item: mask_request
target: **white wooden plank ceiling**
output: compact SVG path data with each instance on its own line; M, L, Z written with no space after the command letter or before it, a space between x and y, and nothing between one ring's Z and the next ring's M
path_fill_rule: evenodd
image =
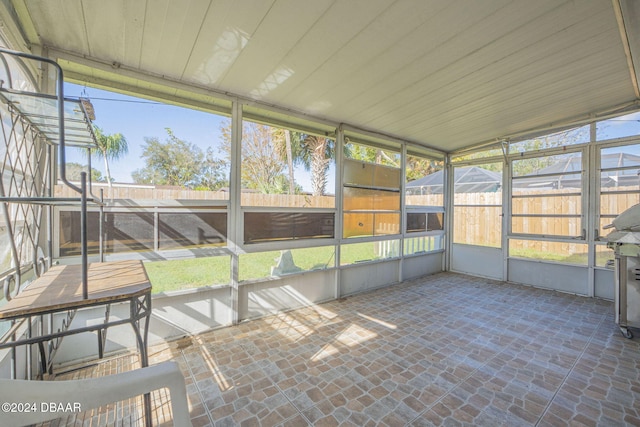
M395 0L106 0L13 0L20 26L37 31L28 41L80 63L83 70L96 63L115 64L139 79L129 78L129 88L147 87L139 76L158 78L252 99L333 121L373 130L450 152L502 137L584 118L638 100L632 76L640 66L630 55L640 50L637 10L632 1L620 0ZM626 28L616 16L616 9L628 15ZM87 81L100 76L99 70L85 75Z

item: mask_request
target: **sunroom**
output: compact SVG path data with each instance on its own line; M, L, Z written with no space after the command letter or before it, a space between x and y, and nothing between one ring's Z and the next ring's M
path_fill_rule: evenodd
M640 423L640 344L633 332L640 324L640 283L625 275L630 291L621 300L620 265L635 265L640 246L627 240L620 250L607 237L617 216L640 202L640 57L639 6L633 1L336 1L116 1L12 0L0 4L0 108L3 141L0 145L0 280L5 289L0 307L2 396L2 425L22 425L60 417L62 425L181 425L180 416L196 425L435 425L447 423L529 425ZM126 157L101 155L101 142L124 129L130 154ZM91 376L96 398L76 393ZM12 402L22 391L51 397ZM619 317L620 301L629 305L629 323ZM164 133L147 134L157 121Z

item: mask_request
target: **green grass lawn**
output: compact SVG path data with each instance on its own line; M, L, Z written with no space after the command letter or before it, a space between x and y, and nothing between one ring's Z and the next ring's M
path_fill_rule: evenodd
M230 256L225 256L215 257L188 259L153 262L146 262L145 267L153 287L153 293L156 293L230 283ZM270 277L272 268L276 265L282 251L271 251L240 255L239 281L253 280ZM295 265L303 271L309 271L328 268L335 266L333 246L326 246L291 250ZM584 253L571 254L571 255L527 249L514 249L510 250L510 256L541 260L562 262L579 265L587 265L588 255ZM347 265L359 262L379 259L375 242L347 244L341 247L341 265ZM613 258L613 252L597 251L597 265L604 266L607 260Z
M230 283L230 257L226 256L150 262L144 264L148 275L153 287L153 293L157 293ZM277 261L282 251L270 251L240 255L239 276L240 281L259 279L271 276L271 269L277 265ZM291 250L295 265L303 271L309 271L335 267L335 261L334 246L329 246ZM345 245L341 247L342 265L352 264L359 261L375 260L379 258L376 252L375 242Z
M230 273L230 257L226 256L199 258L153 262L145 262L144 265L152 285L152 292L156 293L193 288L210 285L223 284L229 283Z

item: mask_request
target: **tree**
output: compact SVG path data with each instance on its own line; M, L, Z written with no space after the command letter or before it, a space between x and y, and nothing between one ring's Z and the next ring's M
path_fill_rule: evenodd
M399 154L394 155L390 155L383 149L352 143L347 140L345 147L345 152L350 158L363 161L395 167L400 167L400 158Z
M293 194L295 190L295 181L293 163L293 153L291 137L291 133L288 129L284 129L284 136L285 142L287 163L289 172L289 194Z
M71 181L79 181L81 177L81 172L87 172L87 165L83 165L79 163L75 162L70 162L65 164L66 170L66 178ZM99 170L92 168L91 171L91 182L105 182L106 179Z
M278 139L273 133L271 127L251 122L243 122L243 136L241 148L242 163L241 168L241 179L243 188L255 189L265 194L277 194L289 191L290 182L283 176L285 160L282 155L282 150L278 148ZM222 141L220 151L224 153L229 162L231 155L231 124L229 122L221 127Z
M273 128L273 141L280 156L287 159L289 171L289 188L291 189L294 182L293 165L302 165L307 171L311 171L311 177L312 195L317 196L325 195L326 190L326 186L328 179L328 169L335 152L335 141L329 138L280 128Z
M295 194L297 186L295 182L295 172L294 165L300 164L301 154L301 134L298 132L293 132L288 129L270 127L271 135L271 140L275 147L277 152L280 157L286 159L288 170L288 190L289 194Z
M146 166L136 170L131 174L135 182L159 185L183 186L201 190L217 190L228 185L227 171L229 166L224 160L216 157L212 148L208 148L205 153L196 145L178 138L170 128L165 128L168 136L166 142L161 142L157 137L145 138L142 156Z
M588 140L589 131L588 127L583 126L562 131L551 134L509 144L508 149L510 153L529 153L557 147L570 146L577 143L583 142ZM538 157L526 157L512 162L513 176L522 176L533 173L539 170L552 165L559 160L559 156L552 157L546 156ZM461 156L456 160L473 160L477 159L502 156L503 152L501 148L493 148ZM502 172L502 161L498 160L490 163L486 163L480 166L486 169L498 172Z
M311 170L311 176L312 194L315 196L325 195L328 178L328 169L335 152L335 141L326 137L313 135L305 135L301 140L301 151L300 155L303 164L307 170Z
M128 153L128 144L126 139L123 135L119 133L108 135L103 133L102 129L94 125L94 133L96 137L97 148L94 152L95 156L104 160L106 176L110 192L112 188L112 179L109 164L109 160L117 160Z
M145 160L145 167L134 171L131 175L137 183L148 183L157 185L190 186L196 185L201 171L203 155L202 150L193 144L176 137L170 128L165 128L168 135L167 141L163 143L156 137L146 137L141 158Z
M204 160L201 165L200 171L195 188L199 190L217 190L229 186L227 162L216 157L211 147L208 147Z
M413 181L436 172L444 168L444 161L411 156L407 156L406 165L406 177L407 181Z

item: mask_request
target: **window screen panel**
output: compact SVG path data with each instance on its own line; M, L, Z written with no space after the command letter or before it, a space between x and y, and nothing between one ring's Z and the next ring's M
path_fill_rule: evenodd
M345 211L370 210L381 211L379 210L396 211L400 210L400 193L393 191L346 187L345 186L343 197Z
M400 183L401 173L400 169L382 165L378 165L362 161L350 160L345 160L344 175L344 184L348 185L369 187L388 188L396 189L400 187Z
M244 244L273 241L301 239L324 238L334 238L334 213L330 212L326 213L309 213L267 212L246 212L244 215Z
M152 213L109 212L104 214L103 232L104 236L104 253L110 253L150 250L154 250L154 219ZM60 256L68 256L79 255L81 250L80 245L81 215L80 211L60 211L60 229L59 246ZM87 236L88 254L99 254L100 213L96 212L87 212Z
M373 177L375 165L370 163L351 160L344 160L344 178L343 180L345 185L369 186L373 186Z
M427 213L407 213L407 232L418 232L427 231Z
M224 245L226 241L227 229L227 212L201 212L199 213L160 213L158 226L159 236L159 249L167 249L194 246L217 246Z
M59 252L60 256L76 256L81 254L81 240L80 236L81 230L81 212L77 211L60 211L59 216ZM87 212L87 248L89 254L95 254L99 253L99 212Z
M428 231L443 230L444 213L440 212L431 213L419 212L407 212L407 232L411 233L414 232L421 232Z
M427 230L430 231L440 230L444 230L444 212L431 212L433 213L428 213L427 218Z
M400 186L401 176L400 169L396 168L388 167L380 165L376 165L374 170L373 181L373 186L377 187L390 188L399 188Z
M373 236L374 234L374 213L358 212L356 213L344 213L343 218L343 238Z
M400 234L400 213L377 213L373 215L375 224L374 228L374 232L375 236L386 235Z
M105 253L111 253L150 250L154 250L154 219L152 213L111 212L104 214L105 222L103 226L105 237Z

